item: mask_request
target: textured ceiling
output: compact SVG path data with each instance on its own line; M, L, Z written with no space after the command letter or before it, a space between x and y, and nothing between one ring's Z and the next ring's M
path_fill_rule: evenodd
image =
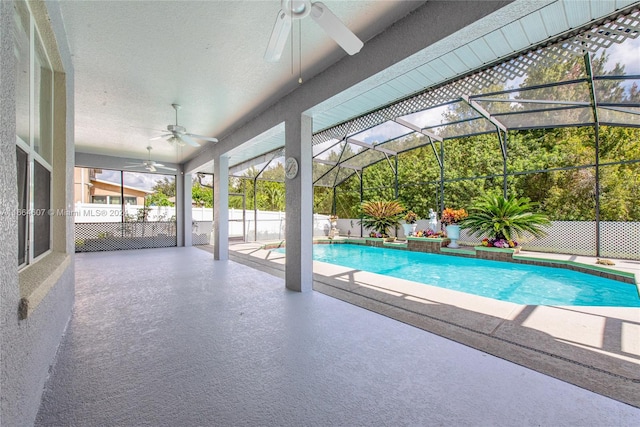
M133 158L146 158L148 141L176 120L171 103L182 104L178 122L191 133L221 137L243 117L253 115L298 86L298 53L287 47L279 63L267 63L262 58L281 2L273 1L60 1L75 69L76 151ZM424 2L420 1L337 1L325 0L325 4L365 42ZM308 78L328 67L344 56L344 52L309 19L304 19L301 27L302 77ZM180 163L192 156L198 149L189 147L175 148L162 140L151 142L156 160Z

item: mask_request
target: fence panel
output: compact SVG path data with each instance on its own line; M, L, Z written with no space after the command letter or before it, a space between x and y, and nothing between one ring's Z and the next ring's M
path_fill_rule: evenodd
M533 251L591 256L596 256L596 221L552 221L551 225L546 228L546 237L525 239L521 242L523 249ZM616 222L600 221L600 256L612 258L640 260L640 222ZM360 229L357 219L338 219L340 234L344 236L349 232L351 237L360 236ZM461 230L460 245L473 246L480 244L481 238L470 236L466 230ZM418 230L427 228L427 221L418 221ZM402 229L398 229L398 237L404 237ZM369 230L364 229L364 235L368 236ZM396 234L391 230L391 235Z
M213 224L212 221L193 221L192 226L192 245L207 245L211 244L210 238L211 240L212 228Z
M86 252L120 250L166 247L177 246L176 222L129 222L121 223L107 222L98 223L75 223L75 252Z

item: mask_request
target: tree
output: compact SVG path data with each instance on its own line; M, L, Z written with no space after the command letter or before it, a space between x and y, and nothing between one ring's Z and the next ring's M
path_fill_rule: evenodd
M195 176L192 183L192 199L194 203L198 206L203 206L207 208L213 208L213 188L208 186L203 185Z
M176 196L175 178L171 177L164 176L162 179L156 182L152 189L156 193L164 194L168 198Z

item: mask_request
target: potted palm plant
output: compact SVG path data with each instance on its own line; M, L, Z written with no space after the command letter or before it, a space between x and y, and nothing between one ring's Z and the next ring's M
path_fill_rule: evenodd
M516 239L520 239L529 234L535 237L541 237L546 235L544 228L551 223L543 213L534 212L536 205L527 198L517 198L513 196L506 198L502 196L485 195L473 205L467 218L461 222L461 227L470 231L471 235L479 236L485 236L482 245L487 247L508 248L515 248L519 246Z
M389 228L393 228L399 225L399 222L405 209L398 201L368 201L361 204L362 218L359 222L363 227L374 229L377 237L388 237L388 232Z

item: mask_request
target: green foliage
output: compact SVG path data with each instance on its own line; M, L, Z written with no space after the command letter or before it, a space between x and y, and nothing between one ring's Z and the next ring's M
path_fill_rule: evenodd
M169 199L171 198L175 198L176 193L175 180L176 179L164 176L161 180L157 181L153 187L152 186L153 193L145 197L145 206L173 206L176 204Z
M213 208L213 189L209 187L202 185L199 181L194 180L192 184L192 199L196 206L202 206L206 208Z
M640 191L640 128L599 126L599 153L596 153L596 135L585 110L580 108L561 110L551 110L519 115L530 125L539 125L542 129L510 130L506 144L508 193L516 198L527 198L536 204L538 212L553 220L593 221L595 217L596 193L600 195L600 219L608 221L640 221L640 203L635 202ZM339 141L321 157L325 160L334 162L347 160L352 166L366 166L361 174L364 200L395 200L408 207L420 217L426 218L430 208L440 212L447 206L468 207L484 195L498 197L503 194L503 154L495 131L478 125L481 121L461 121L479 117L467 104L453 102L442 116L442 123L457 122L437 129L438 134L446 141L429 144L425 137L416 133L385 143L385 147L398 152L397 179L394 171L395 159L390 155L389 162L382 152ZM538 86L553 82L566 82L586 77L583 57L578 57L550 65L532 65L520 87L537 86L534 90L523 90L513 95L514 102L489 102L492 113L510 112L527 113L527 109L538 110L545 106L532 103L517 103L517 99L568 101L589 101L588 83L582 82L553 86ZM360 176L350 169L315 163L313 167L313 178L319 185L314 187L314 212L328 215L335 214L342 218L360 218ZM254 168L247 170L242 178L231 178L229 192L245 194L247 209L284 210L284 172L282 164L278 163L262 172L257 182L257 195L254 201L254 178L261 170ZM640 92L636 83L626 89L620 80L598 80L598 99L602 102L620 103L640 101ZM624 66L607 64L608 58L602 55L592 59L592 69L596 75L624 75ZM444 206L441 206L440 168L438 158L444 163ZM586 123L586 126L543 128L554 123ZM230 196L230 207L242 209L242 197ZM600 155L599 186L596 190L596 155ZM485 91L495 92L507 89L504 84L496 84ZM625 118L624 113L607 111L611 117ZM451 138L462 134L475 134L460 138ZM332 186L338 184L334 194Z
M405 210L404 206L400 203L396 201L368 201L361 204L362 215L362 219L358 222L367 228L371 228L383 235L387 235L388 229L398 226Z
M596 209L596 194L600 195L600 219L607 221L640 221L640 203L635 202L640 188L640 128L600 126L598 137L600 153L596 153L596 135L593 125L508 131L507 152L508 193L520 198L525 197L538 204L538 210L553 220L594 221ZM470 206L474 200L486 194L497 196L503 194L503 159L499 141L495 132L445 140L442 155L440 142L433 145L445 166L444 206L440 206L440 170L433 148L428 145L398 154L398 182L396 187L394 171L385 158L364 149L354 155L348 148L344 153L379 162L365 168L362 174L365 199L397 199L422 217L427 217L429 207L440 211L446 206ZM586 77L583 57L578 57L566 61L531 67L521 87L541 85L555 81L565 82ZM520 91L513 99L568 100L585 101L589 99L588 85L583 82ZM620 80L598 80L598 101L611 103L640 102L640 93L637 83L625 88ZM589 120L588 112L577 108L568 110L552 110L521 115L528 124L546 126L556 123L582 123ZM341 184L335 200L341 217L355 217L360 183L356 177ZM477 117L476 113L462 103L453 103L441 118L443 123ZM592 59L592 69L596 75L624 75L624 66L607 64L608 58L602 55ZM442 137L486 131L469 122L461 122L439 129ZM522 112L543 107L535 104L503 103L491 103L492 112ZM398 146L420 146L419 136L411 135L390 143ZM627 115L607 111L612 120L634 120ZM596 189L596 154L600 156L599 176L600 188ZM327 210L331 207L331 188L324 192ZM487 91L501 91L507 87L497 85Z
M257 180L253 179L261 173L257 168L253 167L244 172L242 177L238 178L231 178L229 181L229 193L245 194L245 199L246 209L252 209L256 208L260 210L281 211L285 211L285 194L284 173L284 166L280 163L275 165L264 170ZM237 209L242 209L242 198L230 196L229 201L229 207ZM254 196L254 182L256 191Z
M173 202L169 200L169 196L163 193L159 192L155 192L145 197L145 206L174 206Z
M167 196L167 198L174 197L176 196L175 178L171 177L172 178L164 176L163 179L156 182L152 189L154 192L163 194Z
M543 213L532 212L535 206L529 199L512 196L507 199L501 196L488 195L479 199L470 209L469 216L460 223L462 229L469 229L471 234L479 237L483 236L495 239L515 240L517 238L522 238L526 233L537 237L545 236L544 227L551 223Z

